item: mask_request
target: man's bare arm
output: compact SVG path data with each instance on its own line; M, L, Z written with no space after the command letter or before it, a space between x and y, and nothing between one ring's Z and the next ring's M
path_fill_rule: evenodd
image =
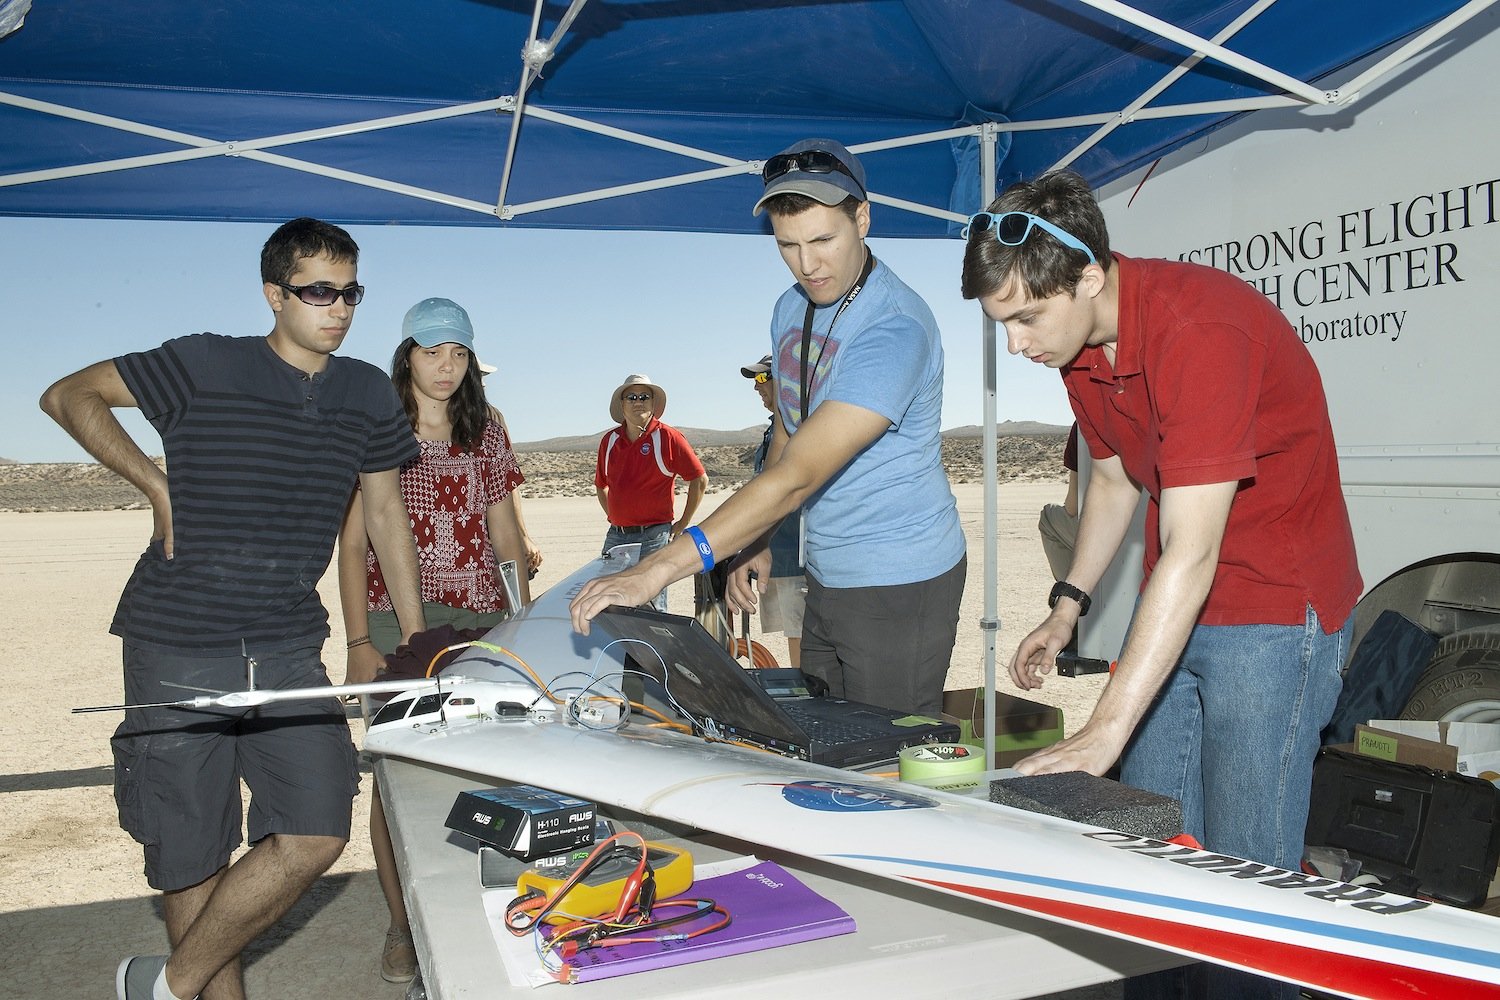
M720 505L700 526L715 552L727 554L739 551L792 511L798 509L844 466L890 428L887 418L857 405L832 401L823 403L788 442L779 460ZM588 620L609 603L640 605L670 584L701 570L702 564L692 541L681 537L628 571L590 581L571 604L574 627L584 632Z
M382 654L369 640L368 587L366 552L368 547L362 495L358 488L352 492L339 537L337 560L337 574L346 639L353 644L347 648L345 683L360 683L374 680L384 662Z
M399 470L391 469L380 472L359 474L366 532L376 555L402 631L403 643L415 632L425 631L426 625L422 607L418 558L407 509L400 491Z
M138 408L139 404L125 384L114 362L107 359L63 378L48 388L40 399L40 407L78 442L91 456L138 488L152 505L154 522L153 539L162 539L168 559L172 556L171 510L166 474L147 456L129 435L112 412L115 407Z
M1161 498L1160 527L1163 550L1138 604L1128 642L1090 719L1075 735L1022 761L1017 768L1026 774L1076 770L1102 775L1118 758L1160 688L1177 663L1212 586L1229 512L1238 488L1237 481L1166 489Z
M1092 593L1115 556L1140 502L1140 487L1128 476L1118 456L1095 461L1067 581L1086 593ZM1051 671L1056 654L1067 644L1076 629L1081 609L1072 599L1061 598L1048 616L1019 643L1009 667L1013 681L1025 691L1041 687L1043 675Z

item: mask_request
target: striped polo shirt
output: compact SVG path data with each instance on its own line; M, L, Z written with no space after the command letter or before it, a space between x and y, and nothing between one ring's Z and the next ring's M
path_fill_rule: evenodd
M139 559L120 600L111 631L135 643L238 651L241 641L276 644L307 639L318 642L328 635L328 617L315 588L327 568L357 474L395 469L419 453L410 423L387 375L363 361L331 356L324 371L309 375L279 358L264 337L227 337L207 333L170 340L157 349L117 357L114 363L143 413L162 436L172 506L174 559L165 560L160 543L153 543Z

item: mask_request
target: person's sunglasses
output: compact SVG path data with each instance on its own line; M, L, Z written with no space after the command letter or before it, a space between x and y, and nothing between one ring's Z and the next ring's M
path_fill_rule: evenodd
M756 384L766 384L770 379L770 372L758 372L753 377Z
M294 286L277 281L278 286L294 295L305 304L322 307L330 306L341 296L349 306L356 306L361 302L365 292L364 285L354 284L340 289L325 283L316 283L300 286Z
M971 217L961 233L961 238L968 241L971 231L994 231L997 241L1008 246L1017 246L1023 244L1034 228L1039 228L1051 235L1066 246L1080 251L1087 255L1090 263L1098 263L1092 251L1077 237L1037 216L1024 212L1015 211L999 214L980 212Z
M623 398L628 401L635 402L651 401L654 398L652 393L628 393Z
M820 150L807 150L802 152L777 154L766 160L762 172L763 180L766 184L794 170L798 170L816 174L841 173L851 178L862 192L863 187L847 165L830 153Z

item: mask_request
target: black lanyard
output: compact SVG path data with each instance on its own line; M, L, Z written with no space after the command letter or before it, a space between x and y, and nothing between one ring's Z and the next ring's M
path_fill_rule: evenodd
M808 364L816 305L809 299L804 318L802 344L800 376L800 406L801 416L799 426L808 419L811 387L811 372L816 366L810 368ZM853 302L868 279L876 262L874 256L867 249L865 262L861 274L842 300L836 310L820 347L819 360L820 361L834 326L844 309Z

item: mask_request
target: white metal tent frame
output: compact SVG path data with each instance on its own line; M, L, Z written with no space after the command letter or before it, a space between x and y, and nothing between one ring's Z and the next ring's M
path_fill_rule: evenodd
M527 104L526 92L555 52L587 0L572 0L548 39L539 39L544 0L536 0L528 41L521 52L522 72L515 95L277 135L222 141L0 91L0 104L161 140L184 148L167 152L0 175L0 188L218 157L238 157L506 220L549 210L747 174L758 175L765 162L724 155ZM996 147L1002 133L1096 126L1095 130L1053 166L1064 168L1119 127L1136 122L1188 116L1230 115L1275 108L1336 109L1354 103L1365 89L1395 71L1498 1L1472 0L1336 88L1327 89L1287 75L1225 47L1225 43L1277 1L1259 0L1211 39L1200 37L1116 0L1074 0L1146 30L1189 55L1179 65L1119 110L1031 121L989 122L889 138L848 147L857 154L969 137L980 142L980 202L985 205L995 197ZM508 113L512 118L497 199L491 203L302 160L273 150L339 137L493 112ZM713 164L709 168L520 204L505 203L523 119L528 117ZM997 604L997 339L994 321L983 319L984 612L979 626L985 631L985 750L987 767L994 767L995 638L1000 626ZM1145 106L1204 59L1211 59L1281 90L1281 95L1154 107ZM869 191L870 202L956 223L967 221L963 214Z

